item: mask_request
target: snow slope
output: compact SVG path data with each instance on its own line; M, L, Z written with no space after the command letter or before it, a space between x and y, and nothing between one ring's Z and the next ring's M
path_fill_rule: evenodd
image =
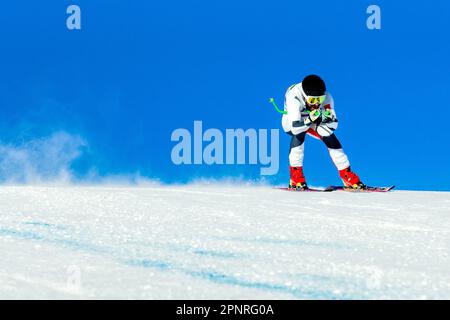
M0 298L132 299L307 299L450 298L450 192L417 192L397 191L386 194L322 193L301 193L285 192L265 187L208 186L193 185L180 187L0 187Z

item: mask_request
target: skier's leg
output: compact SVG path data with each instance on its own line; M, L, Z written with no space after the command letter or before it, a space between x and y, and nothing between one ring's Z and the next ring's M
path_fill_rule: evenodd
M303 167L304 151L304 144L306 132L302 132L302 133L295 135L291 133L293 132L288 132L288 133L291 137L289 156L289 162L291 167Z
M347 156L344 151L340 142L336 136L335 134L330 134L332 135L322 137L322 141L324 142L328 149L331 158L338 170L342 170L347 168L350 167L350 164Z
M323 136L322 139L327 147L329 151L330 156L335 165L339 171L340 176L343 182L346 187L357 188L365 188L364 184L360 181L359 177L355 173L351 171L350 167L350 163L347 156L343 150L342 146L335 134L332 134L328 136Z
M291 132L287 132L291 137L290 150L289 154L290 172L290 183L288 187L298 189L303 189L307 188L306 181L305 177L304 177L302 168L303 164L304 152L304 144L306 132L295 135Z

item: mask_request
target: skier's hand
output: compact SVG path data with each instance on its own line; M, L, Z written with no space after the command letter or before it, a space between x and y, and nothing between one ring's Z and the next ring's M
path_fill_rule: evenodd
M332 122L336 120L333 114L328 110L324 110L322 113L322 123L328 123Z
M313 123L318 124L320 124L322 120L322 113L320 109L316 109L318 110L312 110L309 114L308 118L305 119L304 122L307 125L309 125Z

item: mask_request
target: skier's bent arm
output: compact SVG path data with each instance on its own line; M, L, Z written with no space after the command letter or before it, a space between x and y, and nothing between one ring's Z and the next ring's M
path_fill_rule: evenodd
M306 131L307 131L310 126L309 124L305 124L303 119L301 117L301 106L300 101L298 101L296 97L288 94L285 101L285 109L287 113L288 120L290 124L292 134L297 135Z
M310 126L310 124L308 124L308 125L304 123L304 120L298 120L292 122L292 128L291 130L292 134L297 135L302 133L308 130Z
M334 100L331 94L327 92L327 97L324 103L324 108L326 113L327 110L331 116L325 118L324 124L329 128L333 130L333 131L337 129L338 126L338 122L334 106Z

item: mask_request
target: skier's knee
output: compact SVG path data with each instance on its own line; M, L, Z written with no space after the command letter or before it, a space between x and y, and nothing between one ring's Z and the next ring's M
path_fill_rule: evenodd
M334 133L331 135L322 137L322 139L326 146L330 149L342 149L342 145L341 144Z
M302 145L304 143L306 134L307 133L303 132L299 134L295 135L291 132L291 134L290 134L292 137L290 147L291 149Z
M321 125L317 127L316 132L322 137L328 137L332 135L334 130L325 125Z

